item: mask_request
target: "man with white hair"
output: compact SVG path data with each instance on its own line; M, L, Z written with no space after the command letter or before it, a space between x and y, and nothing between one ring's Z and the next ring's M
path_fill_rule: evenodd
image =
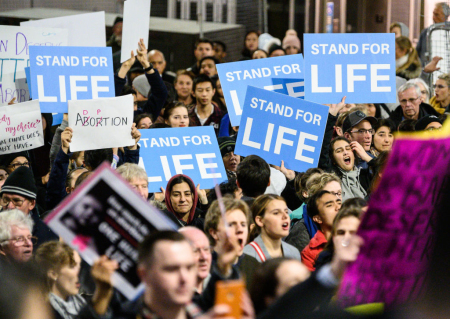
M37 241L36 237L33 237L31 233L34 225L32 218L28 215L26 215L18 209L13 209L0 213L0 264L22 263L29 261L31 259L33 252L33 246Z

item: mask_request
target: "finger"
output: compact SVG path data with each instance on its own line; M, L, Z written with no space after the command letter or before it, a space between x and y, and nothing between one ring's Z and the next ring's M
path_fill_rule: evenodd
M284 160L281 160L281 169L284 169L285 168L284 164Z
M346 96L344 96L341 101L341 103L344 103L345 105Z
M132 49L131 51L131 55L130 59L131 61L134 57L134 53Z

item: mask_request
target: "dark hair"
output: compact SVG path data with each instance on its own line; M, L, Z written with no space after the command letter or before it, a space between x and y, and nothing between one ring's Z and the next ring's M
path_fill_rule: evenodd
M238 189L236 182L236 178L232 178L228 180L219 184L219 188L222 195L223 196L227 195L228 194L232 195L234 198L234 194ZM213 201L217 199L217 196L215 188L212 188L208 195L208 203L212 203Z
M269 48L268 53L268 57L270 57L273 52L277 50L282 50L285 54L285 51L280 45L274 44Z
M392 134L393 133L396 131L395 125L393 121L389 119L379 119L373 126L373 128L375 132L379 130L378 129L384 126L389 128Z
M227 47L225 43L221 41L217 40L213 41L214 44L221 46L223 51L226 52L227 52Z
M306 186L307 180L314 174L318 173L319 174L323 173L323 170L319 168L311 168L304 172L300 173L295 177L294 184L296 194L303 202L307 199L303 196L303 192L307 191Z
M325 190L322 190L313 195L308 199L307 210L308 216L312 219L314 216L319 215L318 203L317 203L320 198L326 194L331 194L330 192Z
M372 166L373 176L370 187L370 192L372 192L377 185L380 179L379 175L384 168L387 162L389 154L389 152L385 151L381 152L380 153L373 161L374 162Z
M408 119L402 120L398 126L398 131L401 132L414 132L415 130L415 125L417 122L417 120Z
M190 189L193 194L196 192L195 185L193 185L192 181L182 175L179 175L179 176L175 178L171 181L170 185L167 185L166 192L170 193L171 192L174 185L180 184L184 183L184 182L188 184Z
M246 40L247 36L253 33L255 33L259 38L259 32L254 30L251 30L247 32L244 38L244 43L242 52L241 52L244 57L252 58L252 52L246 46Z
M277 278L276 273L281 264L285 261L293 260L292 258L276 258L268 260L266 262L259 264L254 273L253 279L249 288L250 295L255 311L256 316L267 308L266 301L266 297L276 297L276 289L279 283Z
M139 123L142 119L146 118L150 118L151 121L152 119L152 115L148 113L144 113L137 115L134 119L134 124L135 122L137 129L139 124Z
M165 230L163 231L158 231L153 233L148 236L139 244L138 253L138 260L139 264L149 266L153 260L153 256L155 247L160 241L181 242L187 242L189 243L187 239L181 234L175 231Z
M86 167L88 167L92 170L94 170L99 166L105 161L109 161L111 163L113 160L113 152L112 148L106 148L108 149L103 149L91 150L85 151L85 155L84 153L85 158L84 160Z
M171 126L165 123L154 123L150 126L150 129L167 128L170 128Z
M202 62L206 60L213 60L216 65L221 63L219 62L221 61L217 60L214 56L206 56L202 58L199 62L200 68L202 63Z
M207 82L211 83L213 89L217 88L216 87L215 84L210 77L204 74L200 74L194 79L193 84L193 91L195 92L197 84Z
M266 161L260 157L255 155L248 156L238 165L236 175L237 173L237 180L241 189L242 189L244 195L250 197L256 197L264 193L270 181L270 168Z
M166 121L170 116L174 110L175 108L182 107L186 108L187 112L188 111L188 107L182 102L175 101L171 103L164 109L163 117Z
M75 189L86 179L94 172L90 171L87 171L80 174L80 175L77 179L75 183L74 188Z
M79 170L82 169L86 169L83 167L77 167L77 168L70 170L67 174L65 184L65 188L70 188L71 186L72 181L74 173Z
M130 94L137 95L137 92L132 88L133 87L129 85L125 85L122 90L121 94L120 94L121 96Z
M333 148L335 143L339 141L344 141L348 143L349 144L351 143L348 139L342 136L339 136L337 137L331 141L329 148L329 157L333 165L335 165L336 164L334 158L334 152ZM355 165L356 163L356 159L357 157L355 155Z
M367 206L367 201L364 199L360 197L353 197L355 198L350 198L346 200L343 202L340 210L343 210L349 208L355 208L360 210L364 207Z
M194 47L196 50L198 46L198 45L202 43L209 43L211 45L211 49L213 49L213 42L208 39L204 38L200 38L195 42Z

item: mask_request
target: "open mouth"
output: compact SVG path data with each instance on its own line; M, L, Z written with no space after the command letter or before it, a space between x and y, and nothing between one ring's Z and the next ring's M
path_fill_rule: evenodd
M238 239L238 242L241 247L243 244L243 239Z
M351 160L350 157L344 157L344 162L346 165L350 165L351 164Z
M289 229L289 224L290 223L286 222L282 224L282 227L284 230Z

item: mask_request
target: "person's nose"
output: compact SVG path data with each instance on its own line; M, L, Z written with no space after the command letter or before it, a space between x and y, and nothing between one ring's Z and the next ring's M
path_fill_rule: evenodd
M10 210L16 208L16 207L13 202L14 201L10 201L7 206L8 209Z

